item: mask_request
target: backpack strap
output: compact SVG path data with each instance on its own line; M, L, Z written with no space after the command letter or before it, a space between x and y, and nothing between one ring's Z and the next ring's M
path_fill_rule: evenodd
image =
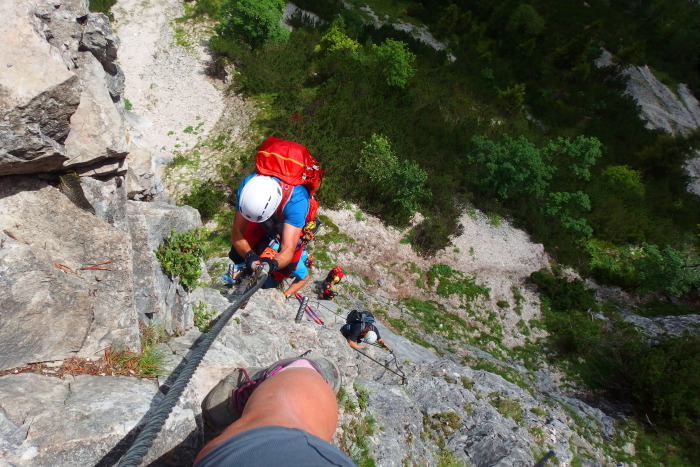
M283 215L282 215L284 208L289 200L294 189L294 186L280 181L278 183L282 190L282 198L280 202L276 211L280 219L283 219Z

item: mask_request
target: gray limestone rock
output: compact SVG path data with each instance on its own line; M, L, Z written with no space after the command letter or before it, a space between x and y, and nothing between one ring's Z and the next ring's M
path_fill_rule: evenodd
M66 152L70 159L63 164L67 168L72 168L90 165L110 159L120 160L125 158L129 151L129 136L125 129L123 118L112 101L108 91L105 79L105 73L98 61L91 54L82 54L79 58L79 67L75 70L81 80L82 89L80 104L71 118L71 129L65 141Z
M192 311L181 305L185 295L181 288L178 293L178 283L173 281L162 272L161 266L154 253L163 239L169 236L172 229L179 233L201 226L201 220L198 211L188 206L179 207L163 203L149 203L134 201L127 201L126 208L128 228L133 246L134 284L134 297L139 316L148 321L155 319L169 331L177 329L184 331L191 325L191 319L186 316Z
M63 144L70 130L70 119L77 109L80 100L79 79L75 74L68 70L57 50L42 37L40 20L34 16L31 3L24 1L0 2L0 41L3 45L0 49L0 66L3 71L0 75L0 175L30 173L53 170L59 167L67 158Z
M117 73L116 59L120 41L117 35L112 31L109 20L106 15L99 13L88 13L87 15L78 19L84 26L83 36L80 42L80 48L91 52L92 54L102 65L107 73L114 75Z
M94 208L97 217L123 231L127 232L126 217L126 191L124 177L117 176L103 180L90 177L81 177L82 182L83 192Z
M151 153L141 148L136 148L131 151L127 157L129 168L126 178L126 188L129 199L137 200L151 199L164 190L162 182L157 175L155 160Z
M28 178L14 177L4 179L0 187L0 280L5 293L0 296L0 309L2 314L0 368L10 368L33 362L62 359L77 355L91 357L110 345L131 349L139 349L138 330L133 298L131 244L129 236L96 217L78 208L54 187ZM110 261L105 267L110 270L83 269L104 261Z

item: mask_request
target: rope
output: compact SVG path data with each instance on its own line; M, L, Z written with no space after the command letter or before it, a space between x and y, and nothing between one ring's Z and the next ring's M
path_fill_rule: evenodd
M240 307L244 306L254 293L261 288L268 276L269 265L264 264L262 268L258 268L255 273L260 275L256 283L222 313L218 321L206 335L198 347L189 353L187 357L187 362L156 410L152 414L150 419L146 422L130 448L120 460L118 467L135 467L139 465L145 456L196 369L211 345L225 325Z
M407 380L406 376L400 369L396 360L396 355L391 351L392 358L393 356L393 361L397 368L398 372L393 370L386 365L371 357L365 353L360 350L362 349L358 349L352 348L360 354L373 361L392 373L393 373L401 378L401 385L405 385Z

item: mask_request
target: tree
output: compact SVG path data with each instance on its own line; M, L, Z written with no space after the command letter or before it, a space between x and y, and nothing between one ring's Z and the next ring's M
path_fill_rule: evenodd
M355 55L361 47L359 43L348 36L345 27L345 23L342 17L338 17L331 25L331 26L321 38L320 44L316 46L315 51L319 52L323 51L327 53L345 53Z
M514 9L505 28L510 32L525 39L531 38L540 35L544 29L545 25L545 20L538 13L534 7L528 4L521 4Z
M573 141L560 137L548 144L545 150L548 158L558 167L562 169L570 170L576 178L586 181L590 180L590 169L602 155L602 144L597 138L593 137L588 138L583 136L577 136Z
M545 203L545 211L547 215L558 218L563 227L578 237L591 238L593 230L581 216L583 212L588 212L591 208L590 199L585 193L578 191L573 193L565 192L557 192L549 193Z
M383 135L373 134L368 142L364 143L359 163L358 172L366 176L370 181L369 193L388 210L383 213L391 219L399 223L407 221L417 210L421 201L428 195L424 187L428 175L416 162L405 160L400 161L391 148L391 142Z
M593 181L588 188L592 198L592 210L588 218L595 231L597 236L617 244L630 243L637 243L645 240L644 232L648 229L648 220L645 207L645 200L646 188L642 179L641 173L626 166L607 166Z
M412 53L404 42L395 40L388 38L384 43L372 46L371 53L373 60L387 84L392 87L404 89L409 79L415 75L416 70L412 65L416 58L416 55Z
M486 194L493 192L503 199L510 199L517 195L533 195L537 197L543 196L552 176L554 169L546 164L539 150L523 136L514 139L505 134L501 142L488 140L481 136L473 136L472 141L476 147L467 157L470 164L478 164L476 182Z
M221 9L221 19L215 30L220 37L227 39L237 39L247 44L254 49L260 48L271 41L285 41L289 36L289 30L281 25L281 21L285 4L283 0L224 0Z

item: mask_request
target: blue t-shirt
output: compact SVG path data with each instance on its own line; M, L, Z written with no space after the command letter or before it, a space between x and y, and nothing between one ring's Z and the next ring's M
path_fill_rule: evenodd
M304 247L301 254L300 258L297 264L296 268L288 277L303 280L308 274L308 267L304 264L308 256L308 250ZM270 246L275 250L279 250L279 243L275 242Z
M296 268L290 277L302 280L308 275L308 269L305 263L308 253L305 247L301 255Z
M309 205L309 195L307 189L300 185L293 186L293 190L282 212L283 222L291 225L295 227L304 228ZM238 202L242 190L246 183L256 175L255 171L244 179L239 186L237 193L237 197L235 206L237 210L241 211ZM275 177L270 177L278 183L279 179Z

